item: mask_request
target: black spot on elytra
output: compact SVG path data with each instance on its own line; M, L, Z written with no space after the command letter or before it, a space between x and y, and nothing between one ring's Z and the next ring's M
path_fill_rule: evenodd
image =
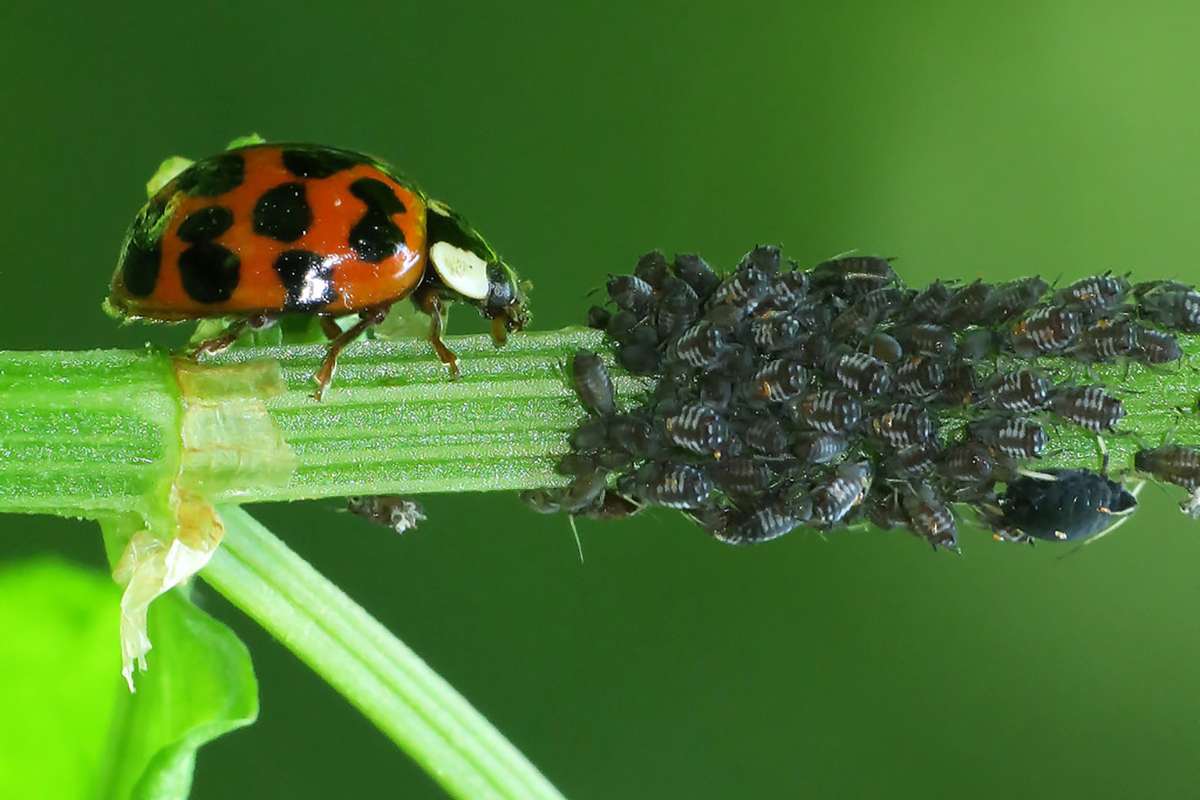
M185 242L194 243L216 239L233 225L233 213L229 208L221 206L208 206L189 214L180 225L177 231L178 237Z
M387 184L373 178L363 178L351 183L350 192L366 204L366 213L350 230L349 243L361 260L374 263L394 255L399 247L405 243L404 233L391 219L392 215L406 212L406 207Z
M183 288L191 298L202 303L218 303L228 300L239 283L240 275L240 261L237 255L221 245L208 241L203 241L186 249L178 258Z
M307 146L302 148L291 148L282 150L282 161L285 168L295 176L305 178L323 179L356 165L369 162L365 157L350 152L314 146Z
M306 200L304 184L299 182L289 182L278 185L267 191L259 198L253 211L253 228L256 233L284 242L295 241L305 234L312 222L312 212Z
M215 197L226 193L240 185L244 179L244 158L236 153L226 153L197 162L180 174L176 179L178 188L192 196Z
M276 259L273 266L286 290L285 306L287 310L303 311L321 307L334 299L335 293L332 283L333 264L327 264L320 255L311 251L295 249L283 252Z
M146 297L154 291L160 270L162 233L167 204L163 198L155 197L146 204L135 218L121 257L122 278L126 289L132 296Z

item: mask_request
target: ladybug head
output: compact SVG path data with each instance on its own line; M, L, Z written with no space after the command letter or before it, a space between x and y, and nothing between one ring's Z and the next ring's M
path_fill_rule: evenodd
M498 346L503 344L509 332L522 330L528 320L524 287L514 271L502 260L485 240L462 217L439 201L431 200L428 205L427 226L430 265L434 274L430 276L442 285L441 294L448 299L475 305L482 315L492 321L492 337Z

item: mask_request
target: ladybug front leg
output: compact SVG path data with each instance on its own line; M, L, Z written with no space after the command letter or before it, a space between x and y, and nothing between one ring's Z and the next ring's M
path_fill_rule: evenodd
M313 396L318 401L322 400L331 382L340 352L349 344L357 339L367 330L383 321L391 307L391 303L364 310L360 314L360 320L352 326L336 336L329 345L321 366L313 376L317 386Z
M445 310L441 299L435 287L427 287L419 292L414 301L422 311L431 317L429 340L440 360L448 365L452 380L456 380L461 376L456 356L443 341L442 337L445 327Z

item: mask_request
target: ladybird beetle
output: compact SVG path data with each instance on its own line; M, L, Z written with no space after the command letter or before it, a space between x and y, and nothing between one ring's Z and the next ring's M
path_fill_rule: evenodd
M457 359L441 339L446 303L459 300L474 306L492 322L492 340L501 347L510 331L521 330L527 319L522 289L514 272L462 217L377 159L356 152L317 145L251 143L193 163L174 158L174 173L151 181L152 196L133 221L122 247L105 309L119 318L174 322L227 316L233 320L225 332L196 346L195 353L214 352L230 345L249 327L264 326L287 312L317 315L332 341L316 376L318 400L329 385L340 351L384 318L392 305L408 296L432 318L430 340L439 357L457 377ZM360 319L343 332L333 319L355 313Z

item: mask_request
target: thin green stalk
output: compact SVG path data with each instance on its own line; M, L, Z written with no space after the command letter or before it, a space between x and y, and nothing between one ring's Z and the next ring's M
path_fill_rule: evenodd
M447 683L365 611L239 507L226 506L219 509L227 531L223 545L200 575L234 604L250 615L343 695L455 797L467 798L562 798L559 793L524 756Z

